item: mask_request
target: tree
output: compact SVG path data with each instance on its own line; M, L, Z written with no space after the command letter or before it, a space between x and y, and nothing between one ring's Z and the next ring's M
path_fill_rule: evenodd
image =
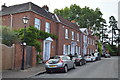
M100 36L101 22L106 22L105 19L102 18L102 14L103 15L99 8L94 9L96 10L90 9L91 8L84 6L86 7L82 8L81 7L76 5L76 4L72 5L69 7L65 7L64 9L58 10L60 9L55 9L54 12L55 14L59 15L68 20L71 21L73 20L76 21L76 24L81 27L84 28L88 28L94 32L94 34L98 35L97 34Z
M13 44L18 41L19 41L19 40L16 34L18 34L16 32L9 27L1 26L0 27L1 30L2 28L1 32L2 30L2 35L1 33L2 39L2 44L4 44L8 46L12 46L12 44Z
M113 45L114 40L116 39L116 34L117 36L116 31L117 28L118 30L117 26L117 22L114 16L110 16L112 17L109 17L109 21L110 25L109 28L111 28L109 31L109 33L112 33L112 37L111 44Z

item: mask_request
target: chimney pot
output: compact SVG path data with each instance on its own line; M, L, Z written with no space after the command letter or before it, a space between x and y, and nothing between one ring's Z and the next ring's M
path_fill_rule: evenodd
M49 7L46 5L45 4L42 8L49 12Z
M73 23L76 23L76 21L74 20L70 21Z
M8 7L5 5L5 2L4 5L1 6L1 8L2 10Z

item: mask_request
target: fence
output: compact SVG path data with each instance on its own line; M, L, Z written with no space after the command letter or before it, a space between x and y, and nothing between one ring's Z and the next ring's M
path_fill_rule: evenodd
M14 51L15 47L14 45L11 47L9 47L3 44L0 44L0 45L2 52L1 51L0 56L3 56L1 57L0 58L0 60L2 60L1 64L2 63L1 65L0 63L0 70L12 69L13 67L14 61L15 49Z

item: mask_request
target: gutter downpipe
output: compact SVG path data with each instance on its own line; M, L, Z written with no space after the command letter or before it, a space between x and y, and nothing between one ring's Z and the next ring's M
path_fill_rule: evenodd
M13 16L14 15L10 14L10 19L11 21L10 26L12 30L13 24Z

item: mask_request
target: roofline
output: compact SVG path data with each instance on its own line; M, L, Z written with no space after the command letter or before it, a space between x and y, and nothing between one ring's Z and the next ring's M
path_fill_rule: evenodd
M58 21L53 20L41 14L39 14L39 13L32 10L26 10L24 11L16 12L8 14L3 14L0 16L6 16L7 15L20 13L29 12L33 12L41 16L53 21L58 22ZM1 12L2 12L2 11L1 10Z

